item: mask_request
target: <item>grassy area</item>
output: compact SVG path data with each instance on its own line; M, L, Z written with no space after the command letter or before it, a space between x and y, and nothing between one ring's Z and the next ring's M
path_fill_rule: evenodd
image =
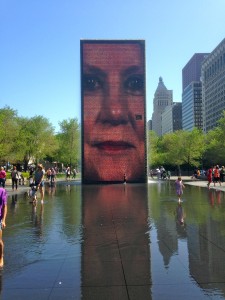
M21 172L21 173L26 180L29 176L29 173L27 172ZM6 179L11 179L11 172L6 172Z

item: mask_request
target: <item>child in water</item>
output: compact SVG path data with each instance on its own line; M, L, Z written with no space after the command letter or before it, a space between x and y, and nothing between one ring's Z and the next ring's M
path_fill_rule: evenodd
M178 197L178 202L182 201L181 200L181 196L183 193L183 188L185 188L185 187L180 176L179 176L177 180L175 182L176 193Z

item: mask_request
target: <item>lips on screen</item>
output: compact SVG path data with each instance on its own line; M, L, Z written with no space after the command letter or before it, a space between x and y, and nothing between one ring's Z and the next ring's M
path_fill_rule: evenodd
M83 40L81 43L81 67L82 111L82 179L84 183L107 182L146 182L146 137L145 126L146 122L145 113L145 45L144 41L137 40L127 41L105 41Z

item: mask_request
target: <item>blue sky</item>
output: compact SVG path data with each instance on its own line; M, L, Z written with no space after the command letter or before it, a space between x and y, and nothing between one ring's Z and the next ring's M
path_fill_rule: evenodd
M59 0L0 0L0 107L7 105L16 110L19 116L30 117L37 115L42 115L48 118L57 132L59 129L58 122L70 118L77 117L80 121L80 39L144 39L146 43L147 99L147 120L151 119L153 108L153 97L161 75L167 88L173 90L173 101L181 101L182 87L182 69L195 52L211 52L222 40L225 36L225 0L154 0Z

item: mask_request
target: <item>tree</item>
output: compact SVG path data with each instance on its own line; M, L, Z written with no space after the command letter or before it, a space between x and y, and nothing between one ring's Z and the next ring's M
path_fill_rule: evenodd
M161 150L160 152L161 142L162 139L159 137L157 135L154 131L150 130L148 133L148 163L151 167L155 167L163 164L163 158L164 160Z
M1 109L0 110L0 156L2 163L6 163L14 158L15 153L15 149L14 145L18 135L18 126L17 111L14 110L7 106Z
M183 163L183 151L182 142L183 131L180 130L172 133L168 133L163 136L162 138L160 151L161 151L164 163L172 166L176 166L178 169L180 174L180 167Z
M46 156L53 156L58 148L58 143L54 133L54 129L47 119L41 116L36 116L31 118L19 118L18 122L20 126L19 137L16 142L16 146L19 150L21 160L23 160L26 168L28 163L31 158L34 162L38 162L41 160L45 159Z
M212 165L220 164L224 164L225 158L225 153L223 150L225 147L225 111L223 111L223 115L221 119L218 122L218 126L208 132L206 136L206 150L204 156L204 158L209 166Z
M163 136L162 141L162 146L161 151L163 152L165 163L172 165L176 165L180 173L180 166L186 164L190 167L190 166L194 166L198 167L200 165L205 148L204 140L204 136L201 130L195 128L191 131L185 131L181 130L173 132L174 133L169 133Z
M61 132L57 134L57 138L59 145L58 153L57 154L56 159L66 165L75 165L76 167L79 165L80 157L80 126L76 117L73 119L64 120L61 122L59 122Z

